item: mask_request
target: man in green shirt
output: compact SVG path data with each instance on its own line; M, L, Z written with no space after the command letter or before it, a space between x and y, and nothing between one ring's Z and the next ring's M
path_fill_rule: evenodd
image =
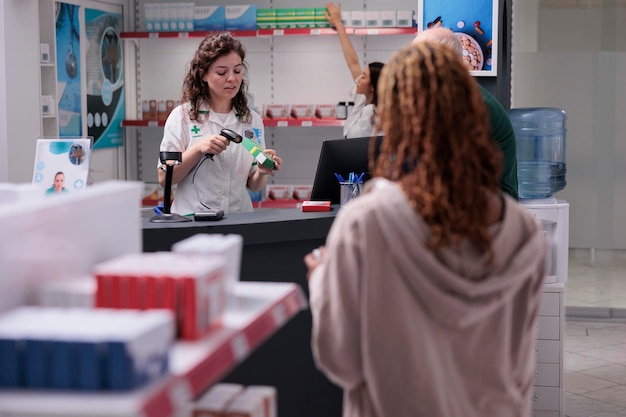
M502 190L517 200L519 199L518 190L516 151L516 143L514 131L508 115L503 107L496 98L485 89L479 85L482 94L489 114L492 138L498 145L502 151L504 162L503 167L503 171L500 178L500 186ZM460 42L453 32L447 28L437 27L420 32L412 42L429 41L445 44L455 49L462 55L463 48Z

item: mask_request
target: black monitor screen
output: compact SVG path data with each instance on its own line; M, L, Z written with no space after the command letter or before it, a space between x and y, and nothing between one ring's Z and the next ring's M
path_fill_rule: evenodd
M360 174L365 173L363 181L366 181L371 178L369 171L368 162L369 144L372 137L362 137L360 138L336 139L323 141L321 151L313 185L311 196L311 200L318 201L331 201L331 204L339 204L340 200L340 193L339 182L335 174L338 174L347 180L350 173ZM376 139L378 148L383 137L379 136Z

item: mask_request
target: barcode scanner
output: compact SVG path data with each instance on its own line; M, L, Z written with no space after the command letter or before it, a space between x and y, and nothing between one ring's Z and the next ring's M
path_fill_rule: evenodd
M235 143L241 143L243 139L243 137L234 131L233 130L224 128L220 130L220 135L225 137L229 140ZM208 158L209 157L212 161L214 156L213 154L207 154Z

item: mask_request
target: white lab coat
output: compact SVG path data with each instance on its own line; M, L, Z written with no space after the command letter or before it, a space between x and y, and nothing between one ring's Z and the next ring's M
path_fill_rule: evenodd
M230 142L226 150L210 159L203 160L184 178L177 184L173 194L172 212L184 215L209 209L221 209L225 212L251 212L253 208L246 181L257 169L253 156L240 144ZM202 138L214 134L218 134L222 128L228 128L258 143L261 147L265 148L263 119L253 110L251 124L240 123L233 110L223 123L217 115L210 111L204 122L193 122L189 119L187 111L184 110L188 104L176 106L169 116L165 125L163 139L160 146L160 151L176 151L183 152Z
M350 93L352 99L350 100L355 102L354 107L348 115L344 125L343 134L344 138L371 137L373 132L373 118L375 108L373 104L367 104L367 99L365 95L356 93L356 84L354 84Z

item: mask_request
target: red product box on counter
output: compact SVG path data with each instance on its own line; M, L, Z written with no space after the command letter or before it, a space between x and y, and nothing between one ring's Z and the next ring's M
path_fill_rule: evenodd
M331 201L302 201L301 212L325 212L330 211L331 205Z

